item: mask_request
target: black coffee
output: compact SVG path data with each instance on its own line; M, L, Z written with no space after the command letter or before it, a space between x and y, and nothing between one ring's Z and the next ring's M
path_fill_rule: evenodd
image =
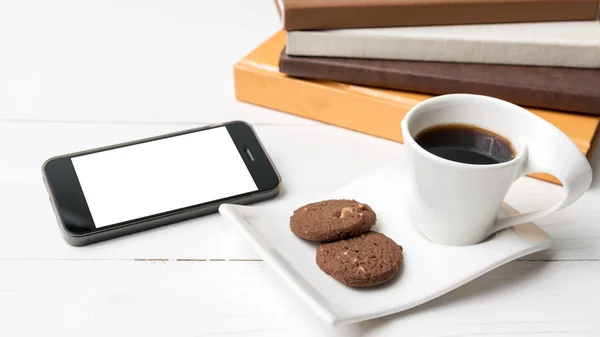
M428 128L419 133L415 138L416 142L422 147L431 153L446 159L462 163L483 165L500 163L508 161L514 158L516 154L509 140L491 131L470 125L458 124L447 124Z

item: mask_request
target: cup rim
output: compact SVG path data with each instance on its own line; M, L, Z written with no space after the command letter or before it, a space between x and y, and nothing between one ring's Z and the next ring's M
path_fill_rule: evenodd
M472 164L453 161L436 155L428 151L416 142L413 136L408 129L408 123L413 114L419 109L433 102L457 98L473 97L484 100L493 101L496 103L503 104L521 113L525 110L521 107L497 98L483 95L473 94L447 94L445 95L441 95L428 99L417 104L408 112L401 122L401 126L403 133L404 144L408 142L413 146L423 155L442 164L458 167L477 170L500 168L513 165L521 160L527 151L526 143L522 145L522 149L514 149L517 153L517 155L508 161L492 164Z

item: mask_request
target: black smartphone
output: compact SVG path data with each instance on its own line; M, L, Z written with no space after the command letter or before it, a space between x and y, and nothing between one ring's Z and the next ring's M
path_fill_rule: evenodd
M248 204L275 197L279 192L280 178L275 167L251 126L244 122L234 121L86 151L51 158L45 162L42 169L44 179L64 240L73 246L81 246L216 212L222 203Z

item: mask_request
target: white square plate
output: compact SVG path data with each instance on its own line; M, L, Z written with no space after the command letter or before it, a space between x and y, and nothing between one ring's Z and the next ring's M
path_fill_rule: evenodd
M221 206L219 211L257 251L262 258L320 321L329 326L352 323L396 313L416 306L440 296L499 266L522 256L548 248L551 240L547 234L532 222L498 232L478 245L455 247L435 244L424 238L407 220L405 202L409 196L404 187L405 166L401 163L380 169L329 195L316 196L310 200L301 200L281 206L245 206L226 204ZM289 218L295 209L309 202L335 198L353 199L369 204L377 214L377 225L372 229L390 237L404 248L403 266L395 279L383 285L371 288L350 288L340 283L320 270L315 261L316 244L298 238L289 230ZM513 208L505 204L502 214L517 213Z

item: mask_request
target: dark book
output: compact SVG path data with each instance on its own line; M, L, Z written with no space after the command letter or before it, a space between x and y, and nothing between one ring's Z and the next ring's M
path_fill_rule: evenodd
M598 12L599 0L437 0L275 0L280 15L282 19L284 29L289 30L337 29L344 28L389 27L499 23L593 20Z
M350 84L438 95L454 93L465 93L478 94L496 97L520 105L541 108L589 114L600 115L600 69L527 66L463 63L430 62L416 61L359 59L293 56L287 55L284 50L280 55L279 68L281 72L291 77L336 81Z

